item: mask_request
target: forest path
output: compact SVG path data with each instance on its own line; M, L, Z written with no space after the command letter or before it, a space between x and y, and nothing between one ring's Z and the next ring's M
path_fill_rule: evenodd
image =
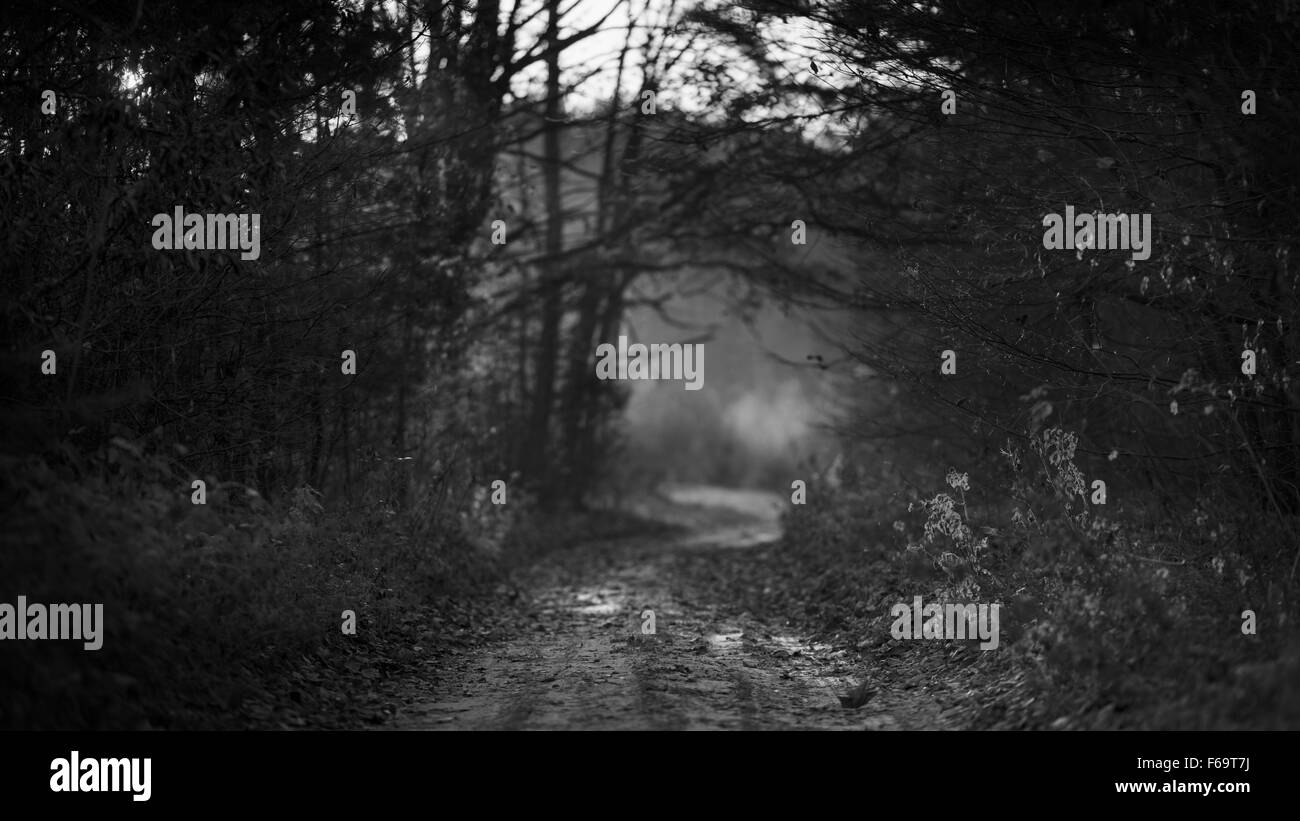
M427 679L412 683L388 729L919 729L946 726L939 707L918 691L878 692L860 708L845 709L838 698L859 683L860 663L845 651L810 642L783 627L731 609L716 589L717 562L700 562L701 552L723 563L745 561L746 548L778 540L781 498L753 492L681 485L644 504L639 514L679 526L679 534L589 543L553 552L529 571L524 580L533 601L529 621L506 640L444 656ZM654 611L655 634L642 634L642 612Z

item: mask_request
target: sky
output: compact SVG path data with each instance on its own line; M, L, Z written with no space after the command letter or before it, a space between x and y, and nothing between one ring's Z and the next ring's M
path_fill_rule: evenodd
M684 11L697 4L691 0L574 0L563 19L562 38L605 19L600 32L564 51L561 61L567 83L576 85L572 106L591 106L609 99L615 87L618 57L625 40L630 16L637 21L633 29L634 43L624 87L639 87L643 62L642 49L651 30L657 32L679 20ZM699 40L684 56L676 72L670 73L666 86L675 92L670 107L695 112L709 104L706 95L682 81L682 75L704 58L720 65L724 76L738 91L756 89L759 80L744 73L742 56L733 50L720 48L716 42ZM775 45L773 50L792 73L811 77L810 59L820 53L816 32L805 25L774 20L765 24ZM540 93L545 74L545 65L538 63L516 80L515 94ZM543 35L546 20L541 15L525 30L521 42L530 42ZM537 7L539 0L520 0L525 15ZM822 61L819 76L833 76L833 68ZM685 40L684 34L671 35L675 51ZM709 6L733 7L733 2L707 2Z

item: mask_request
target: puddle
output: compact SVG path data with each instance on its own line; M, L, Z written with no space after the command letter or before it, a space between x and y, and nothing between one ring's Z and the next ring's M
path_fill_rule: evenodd
M621 586L616 587L587 588L574 593L573 598L575 604L566 609L582 614L598 616L608 616L616 614L624 609L622 602Z
M706 636L706 642L711 649L720 650L739 649L743 631L734 631L736 632L716 633L711 633Z
M620 604L612 603L603 603L574 608L575 612L592 615L613 615L621 610Z

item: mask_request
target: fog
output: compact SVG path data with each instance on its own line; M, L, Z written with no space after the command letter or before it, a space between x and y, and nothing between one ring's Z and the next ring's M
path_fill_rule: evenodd
M687 391L675 381L633 381L624 420L627 450L619 471L624 482L652 486L661 482L698 483L788 491L791 481L825 458L824 425L830 421L830 378L816 362L833 360L836 349L826 340L833 326L833 317L792 310L786 313L772 303L749 309L745 318L735 307L735 298L721 285L704 293L671 299L658 311L646 307L632 311L624 331L637 341L676 342L704 339L704 391Z

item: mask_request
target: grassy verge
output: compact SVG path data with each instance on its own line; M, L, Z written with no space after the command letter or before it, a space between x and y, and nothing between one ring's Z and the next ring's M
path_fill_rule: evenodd
M922 686L971 727L1057 729L1300 729L1300 637L1294 584L1288 579L1294 546L1286 523L1203 501L1185 514L1150 526L1118 513L1110 519L1094 507L1081 516L1078 503L1066 510L1069 492L1026 493L1037 479L1068 480L1064 459L1044 470L1030 473L1000 491L982 493L977 474L949 476L955 483L915 502L910 513L893 501L897 488L872 481L810 488L807 505L793 507L786 518L786 540L737 569L733 592L747 609L789 619L811 632L862 653L864 674L888 686ZM890 607L918 595L926 602L1000 603L1000 647L981 652L973 641L893 639ZM1242 633L1247 608L1255 613L1255 634Z

